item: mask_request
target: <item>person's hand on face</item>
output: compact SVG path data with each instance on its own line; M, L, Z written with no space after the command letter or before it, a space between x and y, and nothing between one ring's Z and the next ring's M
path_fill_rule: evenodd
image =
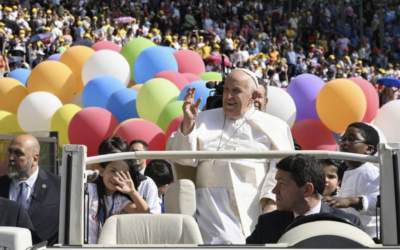
M125 172L121 171L116 173L116 176L114 176L114 179L117 184L116 189L120 192L126 194L130 194L136 192L136 190L130 175L129 172L123 173Z

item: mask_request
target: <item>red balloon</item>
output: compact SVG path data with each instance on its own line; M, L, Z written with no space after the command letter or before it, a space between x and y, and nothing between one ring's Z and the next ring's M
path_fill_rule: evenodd
M169 125L167 129L165 134L166 136L166 141L167 141L169 137L170 137L172 133L178 131L178 129L180 125L183 120L183 114L174 119Z
M356 83L363 91L365 95L367 102L367 109L363 119L362 122L367 123L369 123L374 119L377 114L379 107L379 97L377 92L373 84L362 78L350 78L348 79Z
M119 127L116 131L115 134L125 139L128 143L136 139L144 140L149 146L149 150L156 151L165 151L166 147L165 135L161 128L151 122L141 119L129 119L131 120L124 121Z
M190 83L195 82L193 81L198 81L203 80L200 76L190 73L182 73L182 74L189 82Z
M167 71L163 71L155 75L153 78L162 78L166 79L170 81L176 85L180 91L190 83L181 73L169 70L165 70Z
M117 119L114 115L108 111L104 109L96 107L89 107L81 110L73 117L69 125L68 130L68 134L69 140L71 144L82 144L87 146L87 152L88 156L93 156L98 155L98 148L102 141L107 138L112 137L114 131L119 123Z
M205 65L200 55L193 51L189 50L180 50L173 53L175 57L178 64L178 72L183 73L192 73L196 75L199 75L206 72L205 69Z
M115 51L119 53L121 49L117 44L109 41L99 41L101 42L97 42L92 45L91 48L96 51L105 50L111 50Z
M297 142L302 148L304 150L323 150L336 151L337 147L336 146L336 141L334 136L332 132L320 121L312 119L304 119L294 124L294 125L291 129L292 134Z

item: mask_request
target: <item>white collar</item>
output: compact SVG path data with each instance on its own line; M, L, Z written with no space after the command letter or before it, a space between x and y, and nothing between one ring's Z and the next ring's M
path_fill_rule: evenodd
M321 209L321 201L320 199L318 203L315 207L303 214L303 216L307 216L309 215L316 214L320 213ZM293 212L294 216L295 219L296 217L300 215L297 215L297 214Z
M241 117L235 119L233 118L229 118L229 119L234 121L235 120L246 120L256 111L254 107L254 105L252 105L250 109L244 113Z
M35 172L26 180L24 182L31 188L33 187L37 179L38 174L39 170L39 166L38 166ZM24 181L13 179L14 187L17 188L18 188L19 184Z

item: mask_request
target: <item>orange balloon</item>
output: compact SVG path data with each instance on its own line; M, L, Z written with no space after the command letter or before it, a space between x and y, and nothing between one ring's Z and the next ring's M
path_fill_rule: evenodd
M29 93L43 91L51 93L58 97L63 104L69 103L73 98L76 85L75 82L75 78L72 72L69 67L64 64L57 61L46 61L41 63L36 67L32 71L28 79L27 84Z
M22 83L17 80L10 78L6 77L8 78L1 78L0 81L0 110L7 111L12 113L17 114L18 108L23 99L29 94L28 90Z
M73 46L65 51L62 55L59 61L59 62L63 63L68 66L71 70L75 77L75 82L76 84L75 89L75 93L79 93L83 91L84 85L83 81L82 80L82 70L85 63L90 56L96 52L92 49L88 47L84 46ZM105 60L107 60L106 57Z
M143 84L138 84L140 85L135 85L131 87L130 88L138 91L142 88Z
M322 122L331 130L337 133L344 132L349 125L354 122L361 122L367 110L367 103L365 95L362 89L355 83L346 79L336 79L327 83L321 90L318 95L316 102L317 113Z

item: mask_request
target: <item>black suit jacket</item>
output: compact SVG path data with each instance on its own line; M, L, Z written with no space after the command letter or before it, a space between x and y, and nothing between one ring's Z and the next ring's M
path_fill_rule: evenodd
M261 215L255 228L251 235L246 239L246 244L272 244L277 243L285 231L288 226L294 221L294 215L292 211L279 211L275 211ZM348 220L353 223L361 229L362 229L361 223L360 219L356 216L352 214L347 213L339 209L329 207L325 203L321 202L321 209L320 213L326 213L333 214L337 216Z
M35 184L34 197L32 200L28 213L34 228L37 234L42 241L48 241L48 245L53 245L58 243L59 216L60 204L61 177L43 170L39 168L38 176ZM0 197L9 198L9 192L11 180L7 175L0 177Z

